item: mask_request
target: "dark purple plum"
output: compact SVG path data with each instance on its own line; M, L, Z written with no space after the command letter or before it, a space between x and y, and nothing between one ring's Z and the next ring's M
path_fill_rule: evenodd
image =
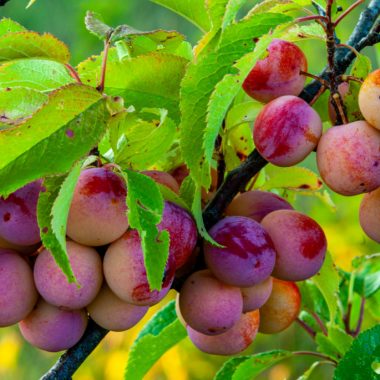
M248 348L255 338L258 331L260 320L260 315L258 309L241 315L239 321L230 329L224 333L219 335L213 336L203 334L193 329L189 326L187 326L187 330L189 338L198 349L206 353L216 355L234 355L239 353Z
M127 210L126 203L126 187L122 178L112 171L110 167L103 167L99 168L92 168L82 171L75 189L69 213L67 225L67 235L73 240L81 244L91 246L100 246L108 244L118 239L128 229L128 220L126 214Z
M40 231L38 226L36 213L39 194L42 189L42 181L39 180L26 185L10 195L5 199L0 196L0 234L3 239L10 243L22 246L28 246L36 244L41 240L40 235Z
M136 230L128 230L122 237L110 245L105 255L103 265L106 282L114 294L126 302L140 306L153 305L159 302L168 292L174 278L175 268L175 261L173 256L169 254L168 262L166 268L161 291L153 290L151 292L148 281L144 261L141 240Z
M226 210L226 215L233 216L245 216L259 222L268 214L274 211L282 209L293 209L293 207L283 198L273 193L264 191L255 190L253 191L247 191L236 196Z
M249 218L240 216L233 216L224 218L211 228L209 232L210 236L219 244L224 247L214 246L207 242L204 245L204 251L206 263L208 267L218 279L227 284L240 287L250 287L263 281L271 275L275 264L276 253L273 244L269 235L259 223Z
M262 224L265 229L269 234L275 247L277 254L276 262L272 276L282 280L295 281L301 281L310 278L319 271L323 264L327 247L327 243L325 235L318 223L308 216L293 210L278 210L268 215L263 219Z
M243 312L252 311L258 309L265 304L270 296L272 290L272 286L273 280L271 276L269 278L260 283L248 288L241 288L243 299Z
M179 297L179 307L183 318L187 324L197 331L207 335L217 335L225 332L234 326L240 318L243 308L243 299L239 288L225 284L215 278L209 270L203 270L194 273L187 279L181 289Z

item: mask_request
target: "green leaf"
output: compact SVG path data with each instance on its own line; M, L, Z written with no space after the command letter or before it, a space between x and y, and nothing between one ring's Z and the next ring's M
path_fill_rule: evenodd
M226 128L227 130L238 126L243 123L252 122L254 121L259 113L263 107L263 104L256 101L247 101L242 103L237 104L230 109L227 114L226 119Z
M215 376L214 380L250 380L278 362L292 356L293 352L282 350L274 350L272 351L266 352L253 355L233 358L225 362L225 363Z
M19 32L26 31L26 27L25 29L23 26L16 22L8 18L2 18L0 21L0 37L6 34L13 32Z
M179 14L198 27L201 31L208 31L210 28L210 22L205 6L205 0L180 0L182 1L174 0L150 0L154 3L159 4Z
M106 81L105 92L109 95L123 97L127 106L132 105L138 110L148 107L151 108L163 108L169 110L169 116L175 120L179 120L179 106L178 108L180 83L184 74L187 60L181 57L169 54L161 53L152 53L145 55L141 55L131 59L119 61L116 51L112 50L110 53L110 59L107 65ZM101 71L101 56L95 56L79 64L78 71L83 82L92 86L96 87L99 83Z
M158 312L147 324L140 332L130 349L128 361L124 378L128 380L132 379L137 380L143 379L145 375L158 359L167 351L187 336L186 330L178 320L175 309L175 301L172 301Z
M304 7L311 5L311 0L266 0L254 6L248 15L263 13L271 12L276 13L282 13L289 12L302 9Z
M337 326L329 326L328 329L328 337L335 346L338 352L341 356L344 356L351 346L353 341L353 337L345 332L345 331Z
M320 179L317 174L308 169L301 167L295 166L291 167L283 168L276 167L272 165L269 165L266 171L267 179L264 184L264 185L259 188L262 190L280 189L297 190L304 190L315 191L321 189L322 185L322 181Z
M32 89L17 87L0 89L0 128L13 126L22 123L25 119L29 117L47 101L48 97L47 95Z
M207 189L210 183L209 168L215 141L223 120L233 99L240 89L244 77L243 73L239 78L232 76L234 84L218 85L217 90L213 90L226 74L237 74L237 69L231 65L254 48L253 39L261 36L277 25L289 20L287 16L276 14L257 15L227 27L224 32L217 51L198 57L197 61L189 65L181 86L181 99L180 106L182 115L181 126L181 148L183 157L190 170L193 177L197 184L204 185ZM249 69L247 64L247 75Z
M113 29L102 21L102 17L98 14L94 12L88 11L87 12L85 18L85 25L88 31L89 31L100 39L104 40L109 37Z
M246 3L247 3L247 0L229 0L226 6L224 15L222 23L222 29L224 29L228 26L235 21L238 12L242 6Z
M69 260L67 253L65 236L68 213L75 185L80 173L80 165L76 165L72 171L67 175L55 176L46 178L44 182L45 191L41 192L38 203L37 212L38 223L40 227L42 241L44 245L52 254L56 262L66 276L69 282L74 282L75 278Z
M126 170L124 174L127 184L128 191L127 196L128 216L130 227L138 230L142 243L144 257L144 261L148 280L151 290L161 290L164 273L169 251L169 235L166 230L159 232L156 225L161 221L164 204L162 196L155 181L147 176L131 170Z
M164 185L159 183L157 183L164 200L169 201L176 204L185 209L190 212L190 209L186 202L180 198L180 196Z
M354 341L350 349L339 363L334 374L334 380L363 380L361 379L372 380L379 379L379 374L375 372L375 363L380 363L380 325L378 325L373 328L362 332Z
M63 64L53 61L45 59L39 59L33 58L31 59L21 59L12 61L5 63L0 66L0 87L13 87L17 86L31 88L40 91L48 92L73 82L75 80L70 76L68 71Z
M326 301L329 311L330 316L330 320L333 324L337 315L338 307L338 297L340 278L335 265L330 254L327 251L324 263L319 273L318 273L311 279L314 283L319 289L323 295Z
M100 93L90 87L73 83L51 94L48 101L29 119L19 126L15 128L0 131L0 149L2 153L0 157L0 194L6 195L29 182L47 175L59 173L64 173L70 169L73 163L85 155L99 140L106 131L107 112L104 99Z
M323 363L316 361L318 362L314 362L304 374L297 378L299 379L296 380L308 380L314 371L318 366L322 364Z
M64 63L68 63L70 59L70 53L68 47L63 42L59 40L51 34L39 34L35 32L25 31L27 32L16 32L18 33L11 32L0 37L0 61L8 61L21 58L47 58Z

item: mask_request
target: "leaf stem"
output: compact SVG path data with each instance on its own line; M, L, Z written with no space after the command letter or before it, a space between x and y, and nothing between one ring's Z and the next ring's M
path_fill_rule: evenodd
M111 43L111 38L112 32L111 32L106 39L104 43L103 57L102 62L101 72L101 76L99 84L96 88L99 92L103 93L105 85L106 70L108 57L108 54Z
M79 75L75 69L75 68L70 65L71 64L66 63L65 66L69 72L70 76L76 80L77 82L81 84L82 82L79 76Z
M326 336L328 336L328 332L323 322L316 312L312 311L311 314L321 329L323 334Z
M328 356L317 352L309 351L297 351L292 353L295 355L301 356L305 355L310 356L314 356L323 359L332 363L336 366L337 365L337 361Z
M317 15L311 15L309 16L301 17L297 19L296 20L297 23L311 21L316 20L316 21L318 20L326 23L327 22L327 18L325 16Z
M305 322L298 318L297 317L296 321L311 337L314 340L316 336L316 333L312 327L311 327Z
M343 12L334 23L334 27L337 27L342 20L358 6L364 2L366 0L358 0Z
M365 307L366 298L363 296L361 301L359 318L358 321L356 328L352 333L353 337L357 337L359 334L360 333L364 317L364 313Z

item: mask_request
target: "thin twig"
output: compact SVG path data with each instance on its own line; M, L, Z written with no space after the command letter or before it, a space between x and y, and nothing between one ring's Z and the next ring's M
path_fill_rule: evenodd
M317 15L311 15L309 16L301 17L296 19L295 21L298 23L310 21L316 21L318 20L323 22L327 22L327 18L325 16Z
M320 358L321 358L337 365L337 361L328 356L317 352L309 351L297 351L292 353L295 355L302 356L304 355L313 356Z
M350 301L347 306L347 311L345 315L343 316L343 320L345 328L345 331L349 334L351 334L350 321L351 317L352 305Z
M350 13L357 7L365 1L366 0L358 0L348 8L347 9L347 10L342 13L334 23L334 27L337 27L340 22Z
M79 75L75 69L75 68L70 65L71 64L67 64L69 63L65 64L66 67L69 72L70 76L74 79L75 79L77 83L82 83L81 79L80 79Z
M322 86L312 100L308 102L312 107L320 97L327 89L327 87L326 86Z
M324 86L327 88L329 88L329 82L326 80L318 76L301 70L300 73L300 75L306 76L318 81Z
M364 318L364 314L366 298L363 296L361 301L359 318L358 321L357 325L355 329L352 333L353 337L357 337L359 334L361 330L362 324Z
M102 63L101 70L101 76L99 84L96 88L99 92L103 93L105 85L106 70L108 57L108 54L111 43L110 38L112 34L111 32L104 42L104 47Z
M326 336L328 335L328 332L323 322L319 316L318 315L318 314L313 311L312 310L311 314L321 329L322 333Z
M295 321L310 335L313 340L315 339L316 333L312 327L310 326L305 322L298 318Z

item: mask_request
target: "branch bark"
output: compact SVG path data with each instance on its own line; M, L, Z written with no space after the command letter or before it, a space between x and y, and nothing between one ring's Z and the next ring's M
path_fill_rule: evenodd
M225 209L240 190L245 188L249 182L267 163L265 159L260 155L258 151L254 150L240 166L229 173L213 199L204 210L203 216L206 227L209 228L221 218ZM83 337L79 343L64 354L61 357L54 366L41 380L65 380L69 379L104 337L108 331L102 328L95 323L91 321ZM352 46L359 51L366 47L379 42L379 37L378 24L372 32L371 31L380 12L380 0L372 0L368 6L362 13L358 22L347 44ZM352 62L355 56L349 49L344 48L338 50L335 56L337 75L343 75ZM299 96L310 103L320 89L321 85L319 82L311 82ZM328 80L325 70L320 76L324 79Z

